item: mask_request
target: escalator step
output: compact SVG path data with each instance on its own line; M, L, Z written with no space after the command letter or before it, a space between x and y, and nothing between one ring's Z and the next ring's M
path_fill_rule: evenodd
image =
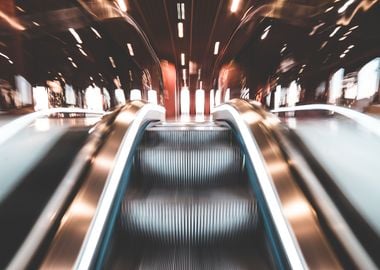
M138 171L142 182L157 185L186 186L217 185L231 183L236 183L237 179L241 179L243 163L243 157L240 148L231 138L231 131L223 129L219 131L206 131L182 130L171 132L162 131L156 132L148 131L144 141L138 149L135 158L136 171Z
M214 189L207 190L178 190L175 192L165 189L154 189L147 193L139 191L128 193L123 203L121 216L123 228L132 235L143 239L155 241L165 244L192 244L196 245L211 244L227 240L235 240L250 234L255 230L257 221L257 209L256 202L245 189L238 188L232 189Z

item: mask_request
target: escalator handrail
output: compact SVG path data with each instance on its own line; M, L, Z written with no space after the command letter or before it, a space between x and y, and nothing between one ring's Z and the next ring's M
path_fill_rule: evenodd
M60 213L64 207L68 197L75 187L81 175L89 164L100 146L102 137L107 133L110 123L104 119L97 123L89 132L90 134L84 146L80 150L73 160L72 164L42 211L22 244L8 265L6 269L26 269L44 240L47 234L53 227ZM54 110L57 111L62 112L62 110ZM113 113L118 113L118 111L114 111ZM52 112L49 111L47 115L48 115ZM39 118L40 114L36 116Z
M235 99L227 103L219 106L212 111L214 120L223 120L229 122L237 132L241 138L246 150L247 158L246 162L250 162L256 173L259 186L269 210L274 226L283 248L284 253L289 265L293 269L307 269L312 265L324 265L331 268L340 268L339 263L336 258L323 235L322 236L310 204L300 190L296 186L292 178L288 165L282 156L277 144L272 137L267 134L267 130L263 128L268 120L265 116L267 113L256 105L243 100ZM310 228L313 233L313 244L299 231L300 227L296 227L299 218L290 207L298 205L304 206L304 212L302 217ZM278 184L287 185L285 189ZM316 247L322 250L315 250ZM311 250L317 253L317 254L311 252Z
M38 119L44 117L54 114L67 113L78 113L98 115L103 115L106 113L103 111L99 111L86 109L74 108L51 108L53 109L48 109L35 112L22 116L0 127L0 145L3 144L22 130Z
M354 110L347 108L339 106L327 104L309 104L307 105L302 105L291 107L287 107L271 110L272 113L290 112L303 111L311 111L320 110L338 113L339 114L354 121L358 124L362 126L366 129L380 137L380 121L370 116Z
M41 265L42 268L48 268L53 266L57 268L84 269L89 269L95 258L96 253L99 247L100 240L104 232L108 215L112 206L113 200L120 184L123 171L127 161L133 156L132 149L138 134L149 122L163 120L165 116L165 109L158 105L150 104L140 101L132 101L125 106L116 117L112 131L92 162L92 165L79 191L75 196L64 216L64 220L61 225L56 235L48 252Z

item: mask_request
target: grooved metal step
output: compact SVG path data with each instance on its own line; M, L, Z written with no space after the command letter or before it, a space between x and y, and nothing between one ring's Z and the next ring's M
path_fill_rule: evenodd
M137 236L147 240L158 242L165 244L191 244L195 245L208 244L229 240L236 240L241 238L250 234L255 230L257 221L257 212L256 203L252 196L243 188L232 188L214 189L205 190L179 190L155 189L151 190L147 193L141 192L129 193L122 206L122 222L124 229L128 231L131 235Z
M234 182L241 177L243 162L243 157L240 148L233 138L229 129L219 127L214 129L177 129L173 130L161 129L150 129L146 131L142 142L135 156L135 168L139 172L140 180L154 185L189 186L219 185Z

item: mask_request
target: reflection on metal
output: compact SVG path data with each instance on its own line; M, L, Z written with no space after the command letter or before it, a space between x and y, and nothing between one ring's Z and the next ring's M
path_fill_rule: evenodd
M235 128L242 138L246 149L246 153L249 158L246 162L251 162L258 178L258 182L271 216L274 225L282 244L285 254L292 269L322 268L327 269L340 269L341 267L330 248L317 220L312 207L294 181L288 166L277 143L270 134L269 127L266 126L266 121L267 113L255 105L245 101L235 99L226 104L222 105L213 110L214 119L220 119L227 120ZM302 207L302 212L294 212L295 207Z
M96 151L101 144L101 139L103 134L107 133L108 126L108 122L103 122L96 125L87 142L75 158L71 166L58 187L48 202L30 231L24 242L15 255L7 267L7 269L26 269L30 261L39 247L47 233L55 223L59 213L63 208L67 198L72 191L84 169L91 161ZM82 215L88 211L81 211ZM46 119L38 119L35 121L44 120ZM81 208L86 207L84 204Z
M121 178L126 162L132 156L131 149L135 142L137 134L145 124L151 121L163 120L166 111L161 106L150 104L146 104L140 101L134 101L127 104L116 117L112 127L111 134L104 144L95 158L82 187L76 195L68 209L45 259L42 263L42 268L53 268L69 269L74 268L85 269L89 269L94 258L100 239L104 232L105 224L118 188L120 184ZM88 213L78 212L78 205L85 206Z
M355 235L352 231L342 215L313 172L307 163L294 145L284 138L283 134L279 132L275 132L289 157L291 166L297 170L306 185L307 188L317 205L321 210L322 214L332 230L334 234L340 242L345 250L356 265L356 269L377 269L375 265Z
M39 118L48 116L54 114L66 113L79 114L102 115L106 113L102 111L89 110L85 109L59 108L52 108L54 109L43 110L25 115L14 120L0 127L0 135L1 133L0 141L0 145L5 142L20 131L25 128Z
M376 135L380 137L380 123L377 119L354 110L338 106L323 104L312 104L308 105L303 105L292 107L288 107L276 109L271 111L273 113L289 112L302 111L313 111L319 110L333 112L337 113L346 117L354 121Z

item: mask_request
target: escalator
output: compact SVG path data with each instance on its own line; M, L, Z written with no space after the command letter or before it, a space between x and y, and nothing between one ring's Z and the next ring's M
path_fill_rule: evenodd
M267 126L272 123L263 111L247 101L236 100L221 106L214 113L214 121L200 122L165 122L162 107L135 101L108 117L107 126L98 126L90 136L94 139L102 142L99 148L88 147L92 154L86 153L88 164L77 171L83 183L70 202L63 216L57 218L60 226L36 253L30 252L32 263L15 259L12 263L19 268L31 265L46 269L221 269L340 269L340 265L322 230L313 210L305 196L295 182L288 163ZM102 135L103 130L109 135Z
M245 164L245 158L230 128L226 125L207 123L196 125L188 124L160 124L146 129L141 142L136 150L130 182L120 208L120 215L112 246L105 264L105 269L273 269L272 259L267 248L256 200L249 186Z

